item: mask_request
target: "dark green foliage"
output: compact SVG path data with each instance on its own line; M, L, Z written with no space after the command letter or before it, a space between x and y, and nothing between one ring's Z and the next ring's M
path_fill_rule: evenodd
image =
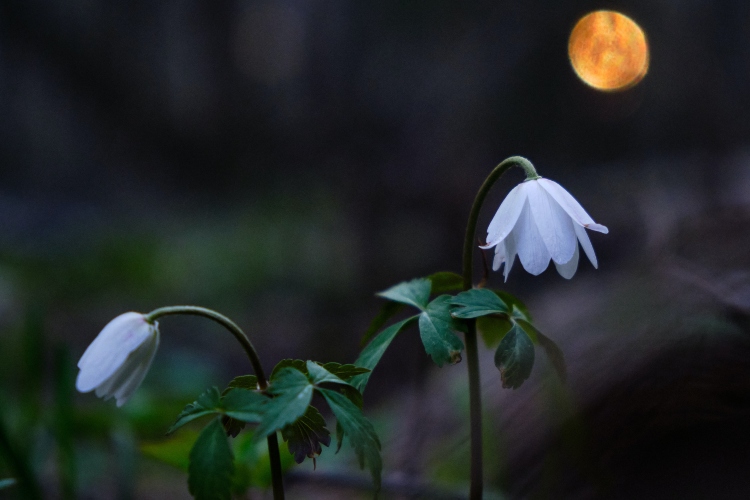
M253 375L243 375L234 378L228 385L222 394L226 394L230 390L235 388L239 388L251 390L258 390L258 384L257 377Z
M533 338L535 337L535 342L543 348L553 367L556 371L560 379L565 382L567 378L567 370L565 358L563 352L556 343L544 335L530 323L519 318L517 322L522 329Z
M326 427L326 422L320 413L314 406L310 405L304 414L292 424L288 425L281 430L282 437L287 443L289 451L294 457L296 463L302 463L306 457L313 458L321 454L322 450L321 444L328 447L331 441L330 432Z
M425 309L429 300L432 284L430 280L425 278L421 278L398 284L382 292L378 293L378 295L389 300L412 306L422 310Z
M368 466L374 481L376 490L380 490L382 467L382 460L380 454L380 443L372 425L364 416L359 408L343 395L333 390L318 388L319 392L323 395L331 408L343 433L336 432L339 439L338 447L340 448L344 432L347 435L358 457L360 467Z
M382 305L380 311L372 321L368 327L360 342L361 347L362 346L366 345L369 340L383 327L388 320L399 312L404 309L405 305L399 302L394 302L389 300Z
M355 365L372 370L377 366L385 351L398 333L410 323L417 319L419 316L413 316L388 327L375 337L361 352L355 363ZM365 373L354 377L349 381L353 386L361 392L363 392L371 374L372 373Z
M293 368L305 374L309 374L308 367L308 363L313 363L326 369L327 371L345 381L347 381L353 377L363 374L368 373L370 369L361 367L354 364L342 364L334 362L324 363L307 361L298 359L284 359L277 364L274 368L271 375L271 379L274 379L277 373L283 368Z
M431 295L437 295L457 291L462 289L463 285L463 279L461 275L451 272L444 271L435 273L425 278L431 281Z
M501 373L502 384L504 388L511 388L516 389L530 376L534 361L535 356L534 347L532 341L520 326L514 324L510 331L504 336L495 354L494 361Z
M229 500L232 477L234 470L233 455L223 428L218 419L214 419L203 429L191 450L189 457L188 482L189 491L196 500Z
M176 420L166 433L170 434L187 423L203 416L216 413L220 407L220 395L216 387L212 387L203 392L193 403L188 404L178 416Z
M450 304L455 307L451 310L454 318L468 319L495 314L507 314L511 311L506 303L495 293L488 289L473 289L460 293L451 299Z
M275 396L265 406L263 418L254 435L255 439L260 439L294 422L305 413L312 397L313 386L303 372L290 367L285 367L277 372L267 391Z
M460 354L464 347L462 342L452 331L459 329L450 313L450 303L451 297L447 295L442 295L433 300L419 317L419 326L421 338L426 351L438 366L442 366L446 363L457 363L462 359Z

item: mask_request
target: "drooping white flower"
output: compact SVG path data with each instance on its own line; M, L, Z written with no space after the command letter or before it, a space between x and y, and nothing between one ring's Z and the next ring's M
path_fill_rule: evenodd
M97 396L108 399L114 396L119 407L126 403L142 382L152 362L159 344L159 336L158 323L150 324L142 313L128 312L115 318L107 324L85 351L78 363L79 371L76 382L77 390L84 393L94 390Z
M505 263L504 275L506 281L517 254L524 268L534 276L544 271L552 259L561 277L571 279L577 268L579 258L578 241L595 268L598 267L595 253L585 229L608 233L606 226L595 223L574 197L558 184L547 178L528 179L514 188L503 201L488 227L487 244L481 248L485 249L496 247L492 270L497 270Z

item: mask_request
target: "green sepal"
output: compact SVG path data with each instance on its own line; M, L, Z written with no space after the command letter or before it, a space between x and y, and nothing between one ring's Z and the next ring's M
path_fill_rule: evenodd
M372 370L377 366L385 351L398 333L420 316L417 315L401 321L387 328L378 334L361 352L354 365ZM354 377L348 382L353 386L359 390L359 392L364 392L365 387L370 377L371 373L365 373Z
M461 328L450 314L450 305L451 295L442 295L432 301L419 316L419 324L420 336L426 351L438 366L442 366L446 363L454 364L461 361L461 352L463 348L463 342L452 332Z
M190 451L188 473L188 490L196 500L230 500L231 495L230 491L234 469L233 455L223 428L218 418L212 420L203 430Z
M521 327L516 324L508 331L500 343L495 353L494 360L496 367L500 370L502 383L503 388L510 388L517 389L530 376L534 361L535 355L533 342Z
M450 303L453 308L451 312L453 317L463 319L468 319L497 314L510 314L510 307L495 293L491 290L487 289L472 289L461 293L451 299Z
M322 449L321 444L329 447L331 441L330 432L326 427L326 423L323 417L320 413L314 406L310 405L304 414L293 423L284 427L281 431L282 438L286 441L289 452L293 456L296 463L302 463L305 458L314 458L322 453Z
M403 282L377 294L379 296L395 302L401 303L415 307L421 310L426 309L429 299L432 285L430 280L425 278L419 278L407 282Z
M340 448L343 434L347 435L358 457L360 468L364 468L365 464L369 467L376 490L379 490L381 485L382 461L380 454L380 442L371 423L365 418L360 409L341 393L327 389L318 388L317 390L323 395L337 419L337 423L342 429L343 433L336 432L339 439L338 448Z

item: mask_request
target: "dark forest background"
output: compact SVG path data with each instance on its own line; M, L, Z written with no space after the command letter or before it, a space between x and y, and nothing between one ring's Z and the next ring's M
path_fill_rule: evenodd
M492 167L511 154L529 157L542 175L562 183L610 233L591 237L601 265L595 270L585 261L570 282L550 270L535 278L516 265L506 285L495 272L489 282L524 299L542 330L562 347L569 365L567 385L559 385L540 354L533 376L517 391L502 390L490 349L482 354L489 492L514 498L745 498L750 490L750 362L750 3L738 1L522 2L379 1L105 1L2 0L0 15L0 419L29 458L49 498L186 498L183 447L165 451L163 434L178 411L208 386L220 386L251 369L231 337L210 323L194 318L164 318L161 347L143 387L123 409L73 390L76 361L107 321L127 310L146 312L166 304L196 304L223 311L249 332L268 370L283 357L350 362L358 355L360 339L381 303L373 294L398 282L442 270L459 271L463 231L474 194ZM438 369L427 359L414 330L401 335L373 375L364 411L375 420L384 444L386 498L452 498L466 490L468 445L464 364ZM602 94L579 81L567 59L567 39L577 19L593 9L618 9L641 25L650 45L650 70L642 82L628 91ZM290 498L367 498L368 475L357 471L347 444L339 455L325 448L314 473L308 462L289 471ZM480 236L506 192L523 177L520 170L505 177L493 191L480 219ZM249 494L263 498L261 472ZM13 469L0 455L0 479Z

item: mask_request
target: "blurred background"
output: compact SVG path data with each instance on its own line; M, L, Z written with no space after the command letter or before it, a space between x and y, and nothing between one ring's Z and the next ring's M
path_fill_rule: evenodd
M464 227L475 192L493 167L510 154L528 156L542 175L562 183L610 233L591 237L601 265L595 271L586 260L569 282L552 269L535 278L516 265L506 284L493 272L489 282L525 300L539 328L562 347L568 363L568 383L560 384L540 351L532 377L517 391L503 390L490 348L482 351L487 491L501 498L748 498L750 485L750 149L750 4L741 1L523 2L379 1L174 1L138 2L3 0L0 11L0 477L36 478L45 498L187 498L186 457L199 426L164 435L177 413L205 389L251 370L231 336L205 319L169 317L161 320L162 344L143 386L123 409L74 390L77 360L103 326L120 313L180 304L203 305L229 315L249 333L269 371L283 357L352 363L359 351L361 337L382 303L373 294L401 281L443 270L459 272ZM468 489L468 437L465 363L438 369L426 356L414 329L397 338L370 380L365 407L383 439L385 498L461 498ZM644 30L650 53L650 69L641 82L619 93L598 91L579 80L568 59L568 37L581 15L605 7L630 16ZM290 498L369 498L369 475L359 471L348 443L338 455L325 448L314 473L310 461L296 467L282 444ZM234 444L245 475L236 481L245 498L269 498L263 449L250 449L243 432ZM479 238L508 190L524 178L520 169L505 176L490 195L479 222ZM0 498L22 498L29 493L18 485L0 489Z

